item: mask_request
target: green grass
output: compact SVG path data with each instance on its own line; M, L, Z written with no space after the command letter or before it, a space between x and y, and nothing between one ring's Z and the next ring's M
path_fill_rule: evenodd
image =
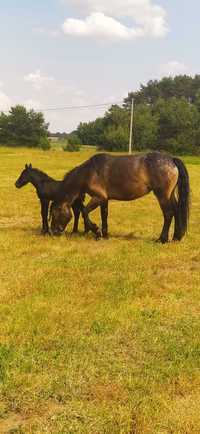
M93 151L88 149L77 153L64 153L60 150L42 151L0 148L1 169L0 180L0 277L1 281L0 306L0 433L107 434L199 434L200 430L200 275L199 271L200 249L199 211L200 207L199 157L185 157L191 180L192 194L192 206L189 234L179 243L160 245L154 242L160 231L162 224L161 213L153 194L132 203L113 202L109 204L109 225L110 239L96 242L91 235L69 235L58 238L40 237L40 213L39 202L31 185L19 190L15 189L14 183L25 163L30 162L58 179L62 178L65 172L89 157ZM93 220L99 222L99 210L93 214ZM81 221L80 232L84 228Z

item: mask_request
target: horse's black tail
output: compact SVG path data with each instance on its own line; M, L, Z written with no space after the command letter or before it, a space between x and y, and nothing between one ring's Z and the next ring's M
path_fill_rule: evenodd
M188 227L189 220L190 202L190 188L189 175L187 170L183 162L178 158L173 158L173 160L178 169L179 173L178 182L178 202L177 213L176 217L178 222L179 230L179 239L181 239L187 231Z

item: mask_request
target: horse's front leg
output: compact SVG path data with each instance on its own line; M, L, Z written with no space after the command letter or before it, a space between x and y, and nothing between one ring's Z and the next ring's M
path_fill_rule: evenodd
M99 197L92 197L92 198L85 208L83 206L82 212L86 226L86 227L94 233L97 239L101 238L101 231L99 227L89 219L89 213L93 211L99 206L105 205L105 200Z
M48 222L48 215L49 201L45 199L40 199L41 205L41 209L42 225L42 229L41 233L44 234L50 234Z

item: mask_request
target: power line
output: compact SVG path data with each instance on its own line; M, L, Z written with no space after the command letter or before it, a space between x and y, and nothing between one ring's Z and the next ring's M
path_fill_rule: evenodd
M102 108L108 106L120 104L124 103L124 101L120 101L116 102L102 103L97 104L83 105L78 106L76 105L72 106L56 107L52 107L40 109L34 109L34 110L39 112L54 111L70 110L81 109L98 108ZM0 112L9 113L9 111L6 111L0 110Z
M62 107L50 108L42 109L39 111L53 111L57 110L58 111L65 110L82 109L103 107L111 105L120 104L124 103L122 102L124 101L121 101L112 103L111 102L107 103L93 104L89 105L75 106L68 106Z

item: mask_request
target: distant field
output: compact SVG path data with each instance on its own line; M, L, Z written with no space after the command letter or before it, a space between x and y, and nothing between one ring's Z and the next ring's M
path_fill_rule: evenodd
M159 236L162 223L161 213L153 194L132 203L112 202L109 206L109 225L110 239L96 242L91 235L68 235L60 238L42 237L40 233L40 212L39 203L32 185L16 190L14 183L25 163L30 163L58 179L62 178L65 172L91 156L94 152L88 149L77 153L67 153L60 150L42 151L0 148L0 315L0 433L106 434L200 434L200 206L200 157L185 157L191 180L192 204L189 234L179 243L160 245L153 241ZM93 220L99 223L99 211L92 215Z
M51 146L52 150L58 150L58 149L62 150L64 146L65 147L68 143L68 142L69 141L61 139L63 140L59 140L51 141ZM90 150L94 150L95 152L96 148L97 147L90 145L81 145L81 150L86 151Z

